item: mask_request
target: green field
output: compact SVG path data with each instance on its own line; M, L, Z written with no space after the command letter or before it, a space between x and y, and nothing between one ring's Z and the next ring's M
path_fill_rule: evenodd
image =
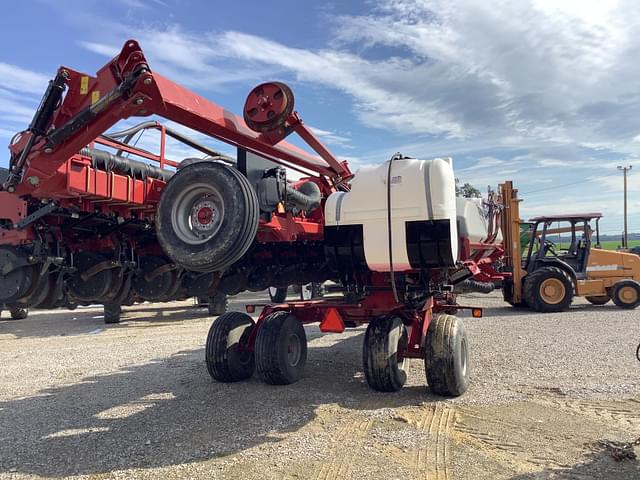
M610 250L614 250L618 248L618 246L622 243L619 241L602 241L601 244L604 249ZM638 246L640 245L640 240L630 240L629 243L629 247L633 247Z

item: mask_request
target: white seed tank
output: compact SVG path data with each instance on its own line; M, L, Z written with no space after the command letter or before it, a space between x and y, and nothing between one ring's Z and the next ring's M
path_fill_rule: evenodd
M456 205L455 182L451 158L438 158L431 160L400 158L378 166L359 170L353 180L351 192L337 192L330 195L325 204L325 238L330 259L339 267L347 269L367 269L380 272L390 271L391 265L398 272L421 268L445 267L454 265L458 257L458 235L456 223ZM389 210L388 195L390 199L390 230L388 214ZM391 243L388 239L391 230Z

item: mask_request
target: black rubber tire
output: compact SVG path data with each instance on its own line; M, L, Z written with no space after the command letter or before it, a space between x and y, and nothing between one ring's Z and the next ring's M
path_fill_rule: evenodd
M616 306L623 309L636 309L640 304L640 283L633 280L623 280L614 284L611 290L611 297ZM636 291L635 300L630 301L623 297L623 293L629 288L630 288Z
M203 272L223 271L241 258L254 241L257 232L259 216L259 204L255 193L247 178L233 167L218 162L198 162L179 169L163 190L156 218L156 229L159 242L163 249L172 260L188 269ZM224 217L217 232L203 243L193 244L184 241L176 234L172 221L172 207L183 191L193 185L206 184L216 187L224 207Z
M270 287L269 290L268 289L271 302L272 303L280 304L285 302L287 297L288 291L288 287L281 287L275 288L275 293L272 291L274 287Z
M294 383L301 379L304 373L307 355L307 344L305 331L303 326L299 320L288 311L277 311L266 316L259 326L255 344L255 355L257 371L260 378L267 383L275 385L284 385ZM291 340L298 341L299 353L298 358L291 359L289 355L290 345ZM297 340L292 339L297 336Z
M532 310L543 313L558 312L565 311L570 307L573 297L573 283L568 274L559 268L551 266L545 266L529 274L524 278L523 289L523 299ZM556 279L564 285L565 294L561 300L557 303L549 303L545 301L540 292L540 288L543 282L550 279Z
M208 312L210 316L218 316L224 314L226 311L228 302L227 299L227 295L221 292L217 292L213 297L209 298L207 304Z
M406 349L408 340L408 334L401 318L395 315L386 315L372 319L367 328L363 344L363 365L366 381L372 389L385 392L392 392L400 390L407 381L407 361L399 357L399 353Z
M610 301L612 299L607 295L602 295L600 296L586 296L585 299L589 302L594 305L604 305Z
M205 353L207 369L211 377L221 382L234 382L251 378L255 369L255 361L253 352L240 349L240 345L247 343L255 325L254 321L249 315L239 312L227 312L220 316L212 323L207 336Z
M120 304L108 303L103 305L104 313L104 324L116 324L120 323L121 319L121 314L122 310Z
M469 354L468 343L463 322L457 317L446 314L439 314L432 319L428 328L425 342L424 363L427 382L432 392L438 395L455 397L463 394L468 388L470 381Z
M28 309L26 308L21 307L17 306L9 306L10 314L12 320L19 320L26 319L28 316Z

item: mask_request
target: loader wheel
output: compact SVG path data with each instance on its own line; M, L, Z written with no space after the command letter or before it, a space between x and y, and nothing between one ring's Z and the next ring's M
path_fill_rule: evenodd
M276 287L270 287L268 289L271 302L278 304L285 303L287 297L288 289L287 287L278 288Z
M221 292L217 292L214 296L209 298L207 303L208 311L209 315L214 316L218 316L224 314L226 311L228 301L227 300L227 295Z
M613 285L611 292L611 297L617 306L624 309L634 309L640 305L640 283L633 280L622 280Z
M402 357L402 353L406 350L408 339L407 330L400 317L393 315L387 315L374 318L368 325L364 339L363 348L363 366L366 380L369 386L375 390L387 392L397 391L401 389L405 383L407 378L408 359Z
M277 385L283 385L295 383L303 376L307 355L307 342L304 327L296 317L287 311L277 311L266 316L259 327L255 345L255 353L257 372L261 379L267 383Z
M523 297L528 306L535 311L544 313L566 311L572 303L573 293L573 285L571 280L567 274L559 268L550 266L548 267L543 267L527 275L524 280L523 291Z
M104 309L104 320L105 324L116 324L120 323L121 317L121 305L116 303L107 303L103 305Z
M255 367L254 353L245 348L256 325L249 315L239 312L227 312L217 318L211 325L206 342L206 363L209 374L215 379L221 382L234 382L250 378L253 374Z
M19 320L26 319L28 315L28 309L17 306L11 306L9 307L11 318L11 319L15 320Z
M253 242L257 231L259 215L259 207L256 195L248 180L236 169L221 163L205 161L188 165L178 170L163 190L158 210L156 226L159 243L170 258L187 269L202 272L214 272L224 270L240 259Z
M428 328L425 343L424 362L427 382L432 392L438 395L447 396L460 396L467 390L470 380L469 355L468 344L466 334L462 320L454 316L446 314L441 314L434 317L431 321Z
M608 295L602 295L600 296L586 296L585 299L589 302L594 305L603 305L609 302L610 298Z

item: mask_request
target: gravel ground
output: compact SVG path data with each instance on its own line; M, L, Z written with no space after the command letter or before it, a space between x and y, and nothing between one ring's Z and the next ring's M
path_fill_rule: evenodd
M325 336L314 326L307 327L309 350L306 378L294 385L274 388L255 379L235 384L220 384L211 380L204 365L204 342L211 319L187 302L131 307L123 324L104 326L100 308L80 308L74 311L36 311L23 321L0 321L0 478L68 477L79 478L278 478L411 478L454 479L640 478L637 461L617 462L597 443L602 440L630 441L640 436L640 365L633 356L640 337L640 311L622 311L611 305L594 307L579 299L569 313L540 315L507 307L497 295L470 295L463 302L485 306L484 319L464 318L471 344L473 376L471 390L456 400L433 396L426 386L421 361L412 362L406 387L396 394L375 393L366 386L360 362L363 328ZM242 311L244 303L264 300L259 294L243 294L229 306Z

